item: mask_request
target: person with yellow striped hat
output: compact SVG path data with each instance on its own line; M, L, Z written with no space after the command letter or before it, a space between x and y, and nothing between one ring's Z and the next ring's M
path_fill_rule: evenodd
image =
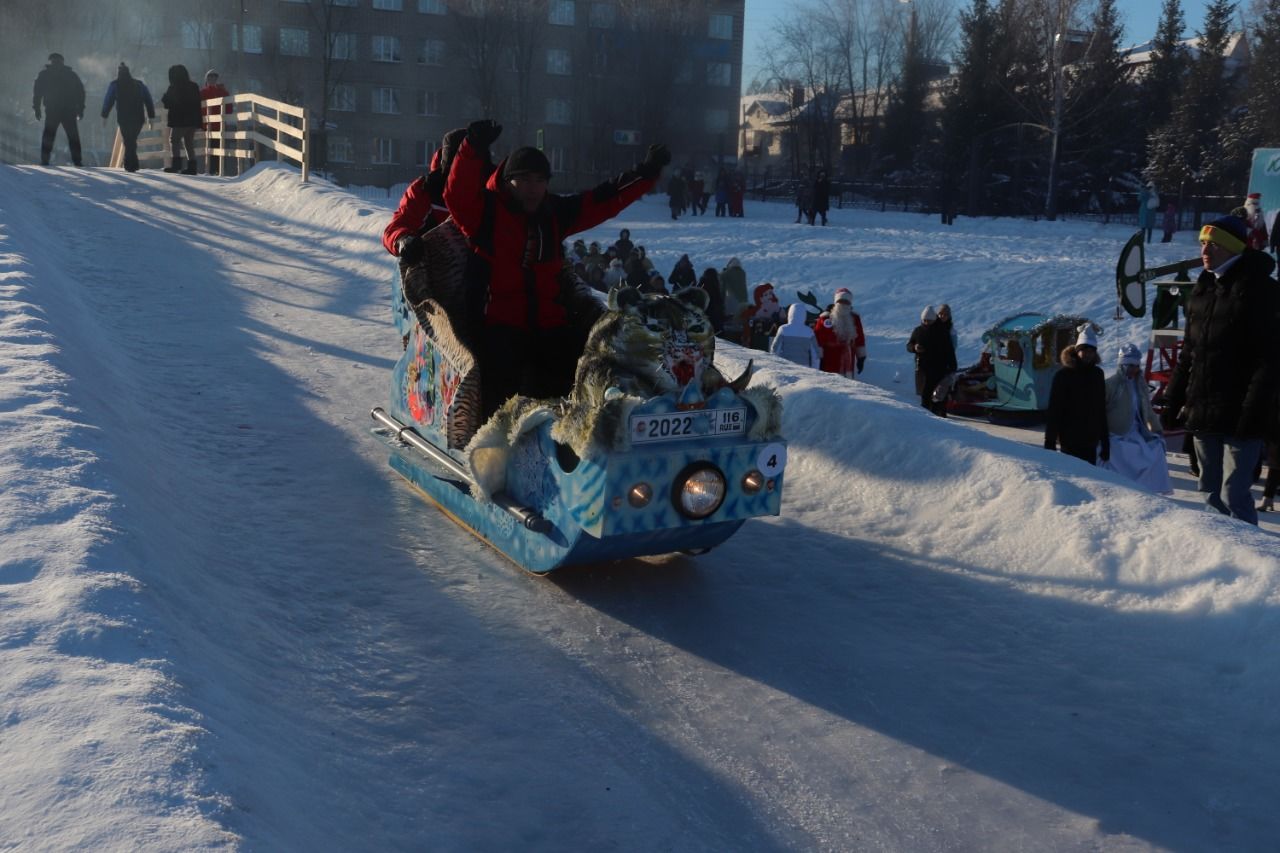
M1225 216L1204 226L1199 234L1203 269L1187 300L1183 348L1166 393L1166 429L1181 418L1192 433L1200 467L1198 489L1205 494L1206 507L1257 525L1257 514L1250 491L1280 383L1280 352L1271 341L1280 321L1280 286L1271 276L1276 264L1269 254L1247 247L1248 224L1237 216Z

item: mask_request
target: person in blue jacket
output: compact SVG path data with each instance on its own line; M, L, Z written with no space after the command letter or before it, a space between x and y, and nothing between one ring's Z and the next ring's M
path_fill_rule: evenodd
M104 124L114 106L124 149L124 168L129 172L136 172L139 168L137 149L137 140L145 120L154 120L155 109L151 94L143 82L134 78L126 64L122 61L118 67L116 80L110 83L103 101L101 113Z

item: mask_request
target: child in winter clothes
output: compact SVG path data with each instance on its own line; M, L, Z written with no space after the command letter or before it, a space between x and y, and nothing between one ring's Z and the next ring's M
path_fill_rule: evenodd
M813 330L805 324L807 311L804 303L794 303L789 307L787 323L779 327L772 340L769 348L770 352L797 364L816 368L821 364L822 354Z
M201 112L203 119L203 130L206 136L206 148L213 149L213 141L208 137L219 132L221 128L222 114L230 112L231 106L221 107L204 107L202 102L215 98L224 98L230 95L226 87L219 82L220 78L219 73L215 70L211 69L206 72L205 79L205 85L200 90L200 98L202 103ZM218 154L208 153L208 174L219 174L220 160Z
M1109 434L1110 458L1099 466L1123 475L1155 493L1170 493L1172 489L1169 478L1163 431L1151 404L1150 393L1141 371L1141 353L1132 343L1120 347L1118 370L1105 380L1107 417Z

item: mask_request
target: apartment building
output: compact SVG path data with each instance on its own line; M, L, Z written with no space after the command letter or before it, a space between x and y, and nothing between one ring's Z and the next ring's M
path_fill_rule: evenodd
M162 24L183 47L171 61L185 61L196 75L215 65L232 91L253 91L310 108L318 166L341 182L392 186L423 172L445 131L490 115L506 128L494 152L499 156L521 144L538 144L547 152L562 188L590 184L637 161L651 142L667 142L678 165L701 168L736 159L738 96L741 84L744 0L654 0L646 4L584 0L510 0L506 3L460 0L242 0L222 5L178 0L169 3Z

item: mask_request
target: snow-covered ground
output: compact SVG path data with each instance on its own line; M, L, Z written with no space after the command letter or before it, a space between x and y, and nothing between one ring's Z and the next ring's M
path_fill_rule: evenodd
M756 353L759 380L780 387L791 454L782 517L752 522L716 552L526 576L419 500L388 468L367 412L383 402L398 346L386 304L393 267L377 241L390 210L271 166L234 180L113 171L0 167L0 850L171 850L1268 850L1280 836L1274 801L1280 788L1280 537L1200 510L1185 490L1173 500L1140 493L1112 476L1038 446L1038 434L933 418L912 403L907 337L925 303L953 305L965 356L976 358L981 330L1017 310L1081 312L1104 324L1103 352L1144 339L1143 320L1114 321L1113 266L1126 229L1071 222L959 221L949 229L922 215L836 211L828 228L793 225L790 207L748 204L748 219L671 219L658 199L585 236L610 240L624 223L665 272L686 252L699 270L739 256L752 284L772 279L783 292L851 286L871 340L865 383L812 373ZM1195 254L1192 236L1154 249L1154 263ZM746 355L726 345L717 358L738 366Z

